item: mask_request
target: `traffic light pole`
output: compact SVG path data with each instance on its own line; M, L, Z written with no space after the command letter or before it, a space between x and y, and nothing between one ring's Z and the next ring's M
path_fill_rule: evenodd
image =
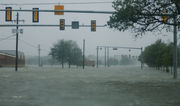
M17 23L16 30L16 56L15 69L16 73L18 70L18 38L19 34L18 29L19 29L18 25L19 19L19 13L17 11L17 16L16 25Z
M41 67L41 63L40 54L41 49L40 48L40 43L38 46L38 59L39 67Z
M105 63L105 68L106 66L106 50L107 48L105 46L104 50L105 48L105 61L104 59Z
M174 70L173 78L176 79L177 79L177 15L175 15L174 18L174 47L173 51L174 49L173 56L173 72Z
M85 39L83 39L83 70L85 67Z
M98 60L98 48L102 48L100 47L104 48L105 52L104 57L104 63L105 67L108 65L109 68L109 48L115 48L126 49L130 49L141 50L141 54L142 54L143 48L127 47L113 46L97 46L97 62ZM141 69L143 69L143 60L142 58ZM98 65L97 63L97 67L98 69ZM106 60L107 60L107 61L106 62Z
M109 61L109 48L107 48L107 66L109 67L110 66Z
M97 69L98 67L98 60L99 62L98 57L99 47L97 45Z
M141 48L141 71L143 68L143 48Z

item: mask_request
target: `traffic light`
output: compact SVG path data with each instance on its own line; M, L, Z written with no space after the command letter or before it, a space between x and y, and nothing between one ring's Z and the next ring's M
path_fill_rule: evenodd
M64 10L64 5L55 5L54 8L54 10ZM54 12L54 15L64 15L64 12Z
M12 21L12 7L6 7L6 18L5 16L6 21Z
M60 30L65 30L65 19L60 19Z
M168 20L168 16L161 16L161 18L163 22L167 22ZM163 14L167 14L168 12L168 11L164 9L163 12Z
M91 20L91 31L94 32L96 31L96 20Z
M32 16L33 20L31 21L35 22L39 22L39 8L33 8L33 18Z

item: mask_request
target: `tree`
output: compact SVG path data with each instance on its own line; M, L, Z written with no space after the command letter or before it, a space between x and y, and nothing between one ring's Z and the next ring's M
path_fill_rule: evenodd
M165 51L164 51L166 47L166 44L161 41L162 40L157 40L155 43L145 48L144 52L143 53L143 57L144 61L148 66L152 67L156 67L158 70L161 66L162 67L163 64L162 63L163 55Z
M143 53L143 55L142 54L139 56L143 56L143 58L144 62L150 67L156 67L159 71L160 67L162 70L162 68L166 68L166 71L169 72L169 68L170 66L172 70L173 62L173 47L172 43L168 44L163 43L161 40L157 40L154 44L150 44L152 45L146 47Z
M76 42L71 40L65 41L66 40L61 40L51 48L51 52L49 53L51 56L62 64L62 68L64 68L64 63L68 63L69 65L69 69L70 67L71 64L76 65L80 65L82 62L81 63L82 59L82 54L81 50L78 46Z
M177 27L180 23L179 21L180 19L180 15L179 17L180 11L180 0L117 0L113 2L113 6L116 11L113 13L108 22L108 25L112 28L119 29L117 30L124 31L130 29L134 32L135 32L135 36L141 35L144 34L149 31L151 32L154 31L160 31L164 29L168 29L172 28L169 26L173 26L174 28L174 32L173 61L174 79L178 78L177 77Z
M180 15L180 1L178 0L117 0L113 2L113 7L115 10L115 11L110 18L109 22L108 20L108 25L112 28L118 29L120 31L124 31L130 29L138 35L142 35L144 33L148 31L152 32L153 31L160 31L165 28L168 29L170 24L170 26L178 25L178 23L174 23L174 18L177 14L178 12ZM180 20L180 18L179 16L177 20Z

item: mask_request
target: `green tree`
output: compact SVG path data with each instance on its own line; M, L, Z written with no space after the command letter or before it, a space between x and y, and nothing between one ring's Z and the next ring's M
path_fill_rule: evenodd
M69 69L71 64L76 65L80 65L82 60L82 54L81 50L78 46L76 42L71 40L65 41L66 40L61 40L59 41L55 44L54 45L51 49L51 52L49 53L51 56L62 64L62 68L64 68L64 63L68 63L69 65Z
M166 44L161 41L162 40L157 40L155 43L145 48L143 55L144 62L149 66L152 67L156 67L158 69L163 66L163 62L162 61L164 53L165 47L166 49Z
M112 28L118 29L119 31L132 30L136 35L140 35L148 31L152 32L153 31L160 31L165 28L168 29L169 27L169 25L176 25L173 20L175 15L177 15L177 13L180 13L180 1L178 0L135 0L115 0L113 3L113 7L115 10L115 11L110 18L109 22L108 20L108 25ZM168 18L168 20L163 20L162 17ZM180 17L178 17L178 21L180 18ZM169 16L166 15L168 14Z
M157 40L154 44L150 44L152 45L146 47L143 53L143 55L142 54L139 56L143 56L144 64L145 63L150 67L156 67L157 69L164 68L162 67L166 68L166 71L169 71L169 67L171 67L172 70L173 62L173 45L172 43L168 44L163 43L161 40Z
M162 58L163 65L166 69L167 72L169 72L169 67L171 67L171 71L172 71L173 61L173 44L171 43L169 44L168 44L164 50L164 52Z

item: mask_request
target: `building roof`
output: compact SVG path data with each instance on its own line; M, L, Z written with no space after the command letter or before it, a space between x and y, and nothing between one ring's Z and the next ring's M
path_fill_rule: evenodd
M7 54L12 56L16 56L16 50L0 50L0 54L1 53ZM18 50L19 55L24 55L24 53L19 51Z

